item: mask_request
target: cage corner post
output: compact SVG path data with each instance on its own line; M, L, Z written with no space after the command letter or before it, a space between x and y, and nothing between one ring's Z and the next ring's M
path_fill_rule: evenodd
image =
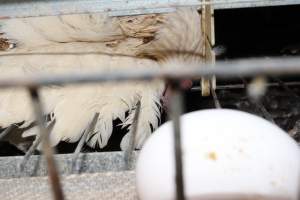
M204 38L204 45L203 54L205 59L205 63L208 63L215 64L216 57L214 52L212 48L215 44L215 37L214 16L214 9L211 4L213 0L202 0L203 4L201 8L202 15L201 22L202 30ZM200 83L202 96L208 96L211 94L211 90L215 90L216 86L216 77L214 76L212 77L201 77L201 81Z

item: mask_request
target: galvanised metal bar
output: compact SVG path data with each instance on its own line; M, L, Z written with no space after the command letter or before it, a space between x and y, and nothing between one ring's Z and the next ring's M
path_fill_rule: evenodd
M192 6L199 7L205 4L212 4L215 9L242 8L249 7L274 6L283 5L293 5L300 4L300 0L213 0L209 3L198 0L184 0L186 1L178 0L126 0L128 1L120 0L8 0L0 0L0 18L30 17L37 16L53 15L76 14L85 13L106 12L112 16L117 16L132 15L154 13L161 13L174 11L178 7L183 7Z
M53 153L54 155L49 139L48 129L46 127L44 120L44 115L38 91L38 87L30 87L29 90L32 101L32 106L37 119L38 125L40 131L40 135L43 149L43 153L46 159L48 172L53 194L55 200L62 200L65 198L64 197L60 180L60 177L54 160Z
M78 156L81 151L84 144L89 133L92 133L94 131L97 121L99 117L99 113L96 113L94 116L94 117L88 127L85 131L76 148L74 152L75 155L76 153L76 157Z
M74 158L73 154L55 154L54 157L60 174L64 176L75 174L83 174L97 173L118 172L123 171L125 167L124 158L124 152L116 151L118 152L102 152L84 153L80 153L76 161L76 166L71 173L70 168L71 164L72 165ZM43 155L32 155L25 166L21 174L20 175L19 168L20 165L23 161L23 156L0 157L0 180L4 179L24 177L48 176L47 168L47 164ZM133 158L132 163L134 167L138 153L138 152L133 152L132 157ZM134 168L129 169L133 170Z
M185 200L184 175L184 167L182 155L181 129L180 121L180 117L183 112L183 98L182 93L180 90L179 84L174 81L170 81L171 83L172 92L172 96L170 99L170 104L169 108L170 108L169 116L171 119L173 123L173 135L174 147L175 173L175 182L176 190L175 188L176 194L176 200Z
M279 85L281 87L286 91L292 96L300 100L300 96L294 91L290 88L289 89L289 85L290 84L286 83L280 79L276 77L272 77Z
M221 109L222 107L219 100L217 95L215 89L211 89L211 93L213 98L214 104L217 109Z
M13 130L18 127L17 125L13 124L11 125L2 132L0 134L0 141Z
M221 84L223 85L218 84L216 87L216 90L228 90L241 89L245 89L245 85L243 84L227 84L225 85ZM287 86L300 86L300 82L298 81L288 81L283 83ZM266 83L266 86L269 87L279 87L281 86L280 83L272 82L270 83ZM198 86L196 86L191 89L193 91L199 91L202 89Z
M128 134L130 134L129 143L127 148L124 153L124 157L126 166L126 169L124 170L128 170L132 168L133 158L133 152L135 148L135 142L136 136L138 129L137 130L139 117L141 105L140 99L136 105L136 109L135 110L133 122L131 126L133 126Z
M112 81L116 82L120 81L137 80L151 80L156 78L167 79L173 79L192 78L196 79L202 76L211 76L215 75L219 78L228 78L240 76L272 75L291 75L300 74L300 57L279 57L275 58L270 58L266 59L262 58L250 59L244 59L218 62L215 64L201 64L201 68L197 65L193 66L173 69L163 69L159 70L155 69L146 69L142 70L136 68L132 70L120 70L113 72L103 72L81 73L75 72L62 75L51 75L44 73L22 76L8 76L0 78L0 88L15 87L28 87L39 86L54 85L75 84L103 82Z
M73 161L71 165L71 174L74 170L74 167L79 167L76 164L76 162L81 151L84 145L89 134L94 132L95 127L99 118L99 114L97 111L94 116L92 120L85 131L80 139L78 144L73 154ZM78 169L75 170L78 171Z
M23 158L23 162L21 163L19 167L20 167L20 171L23 172L24 169L31 156L33 155L36 150L38 146L39 145L40 145L42 141L42 136L41 138L39 134L35 139L30 147L26 153ZM47 128L48 133L51 132L52 129L55 123L55 120L54 120L48 124L46 128Z
M64 186L65 195L68 200L138 200L135 177L137 176L134 171L121 171L117 172L95 173L86 173L78 175L68 175L62 177L62 183ZM51 193L49 191L49 182L47 177L24 177L20 178L16 178L0 179L0 188L1 200L53 200Z
M29 149L26 153L23 158L23 160L19 167L19 170L22 172L24 169L26 164L29 160L31 156L32 156L37 147L41 142L41 138L40 136L36 136L36 137Z

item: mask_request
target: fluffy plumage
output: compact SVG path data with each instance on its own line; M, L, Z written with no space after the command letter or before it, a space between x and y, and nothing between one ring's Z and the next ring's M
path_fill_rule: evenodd
M203 41L200 23L200 17L195 9L181 9L175 13L167 14L158 20L153 18L145 18L149 26L144 26L139 30L131 31L126 33L124 23L120 18L109 18L102 14L79 15L6 20L2 24L2 31L8 39L17 42L17 48L1 53L19 52L23 53L40 52L88 52L99 51L113 54L109 55L94 54L88 55L26 55L15 57L0 57L0 76L23 75L42 72L54 74L67 73L74 70L81 73L96 71L115 71L119 69L148 68L179 67L201 62L203 49ZM94 147L98 144L101 148L105 147L112 133L112 121L117 118L121 120L123 127L132 123L135 106L140 99L141 107L137 136L135 144L137 148L141 148L146 139L151 133L150 123L153 128L157 128L160 117L160 102L165 86L164 81L157 81L147 82L128 82L120 84L91 84L79 86L54 86L43 88L40 93L47 113L51 113L56 121L50 135L51 144L56 145L60 141L74 142L78 140L96 112L100 114L94 133L89 135L86 142L89 146ZM11 124L25 121L22 127L27 126L35 121L31 108L31 103L26 91L19 89L0 90L0 127L6 127ZM125 53L129 55L148 56L155 59L113 56L114 53ZM38 135L37 128L32 128L24 132L23 137ZM144 45L142 33L147 37L154 36L154 40ZM128 133L123 139L121 144L122 150L128 145ZM129 112L129 117L125 117L125 112ZM131 19L126 22L132 23Z

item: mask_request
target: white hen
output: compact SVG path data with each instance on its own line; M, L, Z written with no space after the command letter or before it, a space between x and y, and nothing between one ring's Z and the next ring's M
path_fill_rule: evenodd
M134 38L129 38L118 18L109 18L102 14L80 15L5 20L2 25L2 31L7 39L17 41L17 48L1 53L0 64L0 76L23 75L42 72L52 74L68 73L70 71L87 72L116 71L120 69L179 67L187 67L194 62L198 63L202 62L203 42L199 13L194 9L180 9L176 12L164 15L153 40L146 44ZM137 102L141 100L141 108L139 117L138 131L135 144L136 148L140 148L151 133L150 123L155 130L158 126L160 115L160 102L165 86L164 81L153 81L148 83L142 82L115 84L111 83L101 84L91 84L79 86L52 86L41 89L41 96L47 114L51 113L56 121L50 135L51 144L55 147L60 141L77 142L96 112L100 114L94 132L89 135L86 141L89 146L94 147L98 144L100 148L105 147L113 131L113 120L120 118L124 127L131 124ZM35 121L27 91L19 89L0 90L0 127L4 128L14 123L25 122L22 127L27 126ZM2 56L8 53L63 52L94 52L98 50L112 55L95 54L86 55L36 55ZM114 53L132 54L148 56L154 59L113 56ZM33 127L24 133L24 137L38 134L37 128ZM124 149L128 143L128 134L122 139L121 148ZM112 48L107 41L113 41L118 48ZM145 28L145 33L149 37L149 30ZM125 117L125 112L129 112L129 117Z

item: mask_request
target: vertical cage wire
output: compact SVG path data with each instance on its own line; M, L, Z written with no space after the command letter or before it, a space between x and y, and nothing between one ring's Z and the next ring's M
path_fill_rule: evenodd
M180 117L183 112L183 99L182 92L177 82L171 81L172 97L171 95L170 106L170 110L169 114L170 118L173 122L173 137L174 145L173 149L174 149L175 171L175 179L176 199L179 200L184 200L186 199L185 195L184 182L184 167L182 155L182 143L181 132Z
M133 152L135 148L135 142L138 129L137 130L139 120L139 116L141 107L141 103L140 100L139 100L136 105L136 107L133 120L132 127L129 133L127 134L130 134L129 141L129 143L127 149L125 149L124 154L125 170L127 170L131 169L132 165L132 160Z
M60 180L60 178L55 162L53 154L54 154L49 139L49 134L48 129L47 129L45 124L43 108L42 103L40 99L39 92L39 88L37 87L32 87L28 89L31 97L32 102L32 106L35 114L39 129L43 151L43 153L45 157L47 162L48 176L51 184L53 195L55 200L64 200L64 196Z

